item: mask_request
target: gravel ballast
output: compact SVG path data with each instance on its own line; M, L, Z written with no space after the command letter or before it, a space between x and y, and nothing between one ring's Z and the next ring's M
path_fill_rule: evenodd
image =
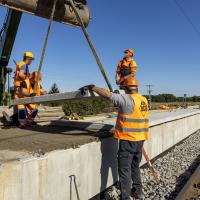
M143 186L143 191L145 196L145 200L174 200L183 187L189 179L192 174L195 170L200 164L200 130L186 139L181 143L177 145L171 149L163 156L155 160L153 164L156 170L160 174L161 180L160 185L157 185L148 167L142 167L141 171ZM117 190L112 187L112 189L106 193L106 199L113 199L118 200L119 196Z

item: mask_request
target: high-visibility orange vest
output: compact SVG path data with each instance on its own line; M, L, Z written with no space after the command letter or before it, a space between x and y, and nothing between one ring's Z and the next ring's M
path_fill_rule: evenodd
M148 106L148 102L146 98L140 94L131 94L131 96L134 102L134 109L132 113L130 114L126 114L118 113L118 115L114 133L114 137L123 140L134 141L138 141L147 140L149 137L149 125Z
M128 60L124 59L119 62L117 72L119 74L122 76L126 76L130 74L133 74L135 77L137 70L137 65L135 61L131 58Z
M26 84L27 88L26 88L28 93L31 94L34 92L34 85L32 85L30 79L26 78L28 79L25 79L24 81ZM36 90L36 96L40 96L41 81L38 81L38 82Z
M20 62L17 64L14 78L14 86L16 87L20 87L20 85L23 80L23 78L22 80L19 76L19 73L22 68L22 67L26 65L22 60L21 62ZM29 75L29 69L27 65L27 78Z
M25 79L24 82L25 82L27 87L26 89L28 93L28 94L32 94L34 91L34 87L31 83L30 79L26 78L28 79ZM22 104L17 106L18 108L19 109L23 109L27 107L30 111L31 110L36 109L37 105L35 104L31 104L25 105ZM38 81L38 83L36 91L36 96L40 96L41 81ZM19 98L23 98L24 97L22 93L22 90L20 90L19 93Z

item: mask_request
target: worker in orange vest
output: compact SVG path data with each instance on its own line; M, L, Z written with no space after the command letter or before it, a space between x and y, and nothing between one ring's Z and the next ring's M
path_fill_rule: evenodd
M126 94L123 95L119 94L112 93L105 89L100 88L93 85L85 86L90 90L95 92L101 96L105 97L111 100L118 109L118 115L114 132L114 137L119 139L118 162L119 185L121 192L121 200L129 200L131 195L137 199L145 199L142 190L142 186L139 166L142 158L142 149L144 141L149 140L149 131L148 102L145 97L138 93L138 83L136 79L131 76L125 80L124 85ZM132 180L132 187L131 184L131 178Z
M22 61L17 64L14 78L14 83L15 95L15 99L16 99L20 98L18 97L20 90L19 92L20 86L20 85L26 78L30 78L30 71L29 67L34 59L34 56L32 52L25 52L23 57L23 61Z
M137 65L133 58L134 54L134 50L133 50L129 48L124 51L124 58L119 62L116 73L116 84L121 86L123 90L123 84L125 80L126 79L131 76L134 77L136 76L137 69Z
M31 75L31 78L27 78L23 81L22 82L20 86L19 98L23 98L36 96L45 95L46 93L43 89L41 85L42 78L40 74L36 71ZM17 106L18 108L18 117L19 123L22 128L28 125L30 125L34 123L34 120L37 115L38 111L37 106L36 104L32 104L24 105L22 104ZM34 91L34 87L36 79L37 76L38 78L38 83L36 87L36 91Z

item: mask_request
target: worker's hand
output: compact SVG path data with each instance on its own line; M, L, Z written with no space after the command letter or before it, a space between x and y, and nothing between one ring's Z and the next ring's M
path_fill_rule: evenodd
M87 85L79 89L82 95L85 95L87 91L87 90L92 91L95 86L96 85L90 84L92 85Z
M31 92L30 97L35 97L36 95L36 93L32 93Z
M120 84L125 81L125 79L126 78L122 77L117 81L117 85L121 85Z
M114 90L114 92L112 93L119 94L120 94L120 91L118 90Z
M95 86L94 84L92 84L84 86L84 88L88 88L87 89L92 91Z

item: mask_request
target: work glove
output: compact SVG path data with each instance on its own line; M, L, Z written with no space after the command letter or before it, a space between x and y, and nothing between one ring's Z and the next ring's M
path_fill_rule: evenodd
M120 94L120 91L118 90L114 90L114 92L112 93L119 94Z
M35 97L36 95L36 93L32 93L31 92L30 97Z
M121 85L120 84L125 81L125 79L126 78L122 77L117 81L117 85Z
M85 95L88 90L91 91L92 91L95 86L96 85L90 84L92 85L87 85L79 89L82 95Z

